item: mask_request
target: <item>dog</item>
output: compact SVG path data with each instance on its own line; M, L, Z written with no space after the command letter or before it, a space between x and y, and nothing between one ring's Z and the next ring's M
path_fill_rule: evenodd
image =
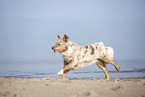
M109 47L105 47L102 41L98 43L96 43L86 46L80 46L75 43L70 41L68 36L65 34L62 39L60 35L58 35L58 40L55 46L52 47L52 48L56 54L58 52L63 55L64 61L64 67L56 74L62 77L60 78L65 78L66 74L72 69L74 70L80 68L78 67L83 67L96 63L98 67L102 69L104 72L107 80L108 79L109 79L108 73L107 71L106 64L111 64L115 66L116 70L120 72L120 68L117 66L116 62L113 58L114 54L114 52L113 48Z

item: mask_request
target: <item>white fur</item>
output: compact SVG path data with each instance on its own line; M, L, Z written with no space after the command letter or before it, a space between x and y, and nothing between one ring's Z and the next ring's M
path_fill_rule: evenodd
M57 74L58 76L63 75L63 70L61 69Z
M73 59L70 57L72 55L73 51L72 47L69 46L67 51L63 52L60 53L62 54L65 61L69 62Z

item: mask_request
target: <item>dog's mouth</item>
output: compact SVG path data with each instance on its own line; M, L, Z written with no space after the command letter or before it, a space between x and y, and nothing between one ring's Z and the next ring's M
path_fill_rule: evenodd
M61 49L57 49L53 51L56 52L54 53L61 52Z

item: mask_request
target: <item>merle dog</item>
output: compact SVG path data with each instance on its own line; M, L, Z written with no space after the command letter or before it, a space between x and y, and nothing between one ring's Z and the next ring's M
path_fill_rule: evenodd
M64 61L64 67L56 74L58 75L62 75L61 79L62 78L64 78L66 76L67 72L71 70L72 69L78 69L80 67L84 67L92 64L95 63L103 70L106 76L106 79L109 79L108 73L107 71L106 64L113 64L118 72L119 70L120 72L120 68L116 65L116 61L113 59L114 53L113 48L109 47L105 47L103 43L103 42L96 43L86 46L80 46L75 43L70 41L68 36L66 35L62 36L64 37L62 39L58 34L58 38L59 38L55 46L54 46L51 48L55 51L53 52L58 52L63 55Z

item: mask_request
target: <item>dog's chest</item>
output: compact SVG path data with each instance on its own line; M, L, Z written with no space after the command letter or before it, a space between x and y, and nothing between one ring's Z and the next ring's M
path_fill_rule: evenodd
M67 56L63 55L64 60L69 63L72 59L70 56Z
M73 51L74 50L70 47L69 46L68 50L62 53L61 53L65 61L69 63L72 59L72 56L71 58Z

